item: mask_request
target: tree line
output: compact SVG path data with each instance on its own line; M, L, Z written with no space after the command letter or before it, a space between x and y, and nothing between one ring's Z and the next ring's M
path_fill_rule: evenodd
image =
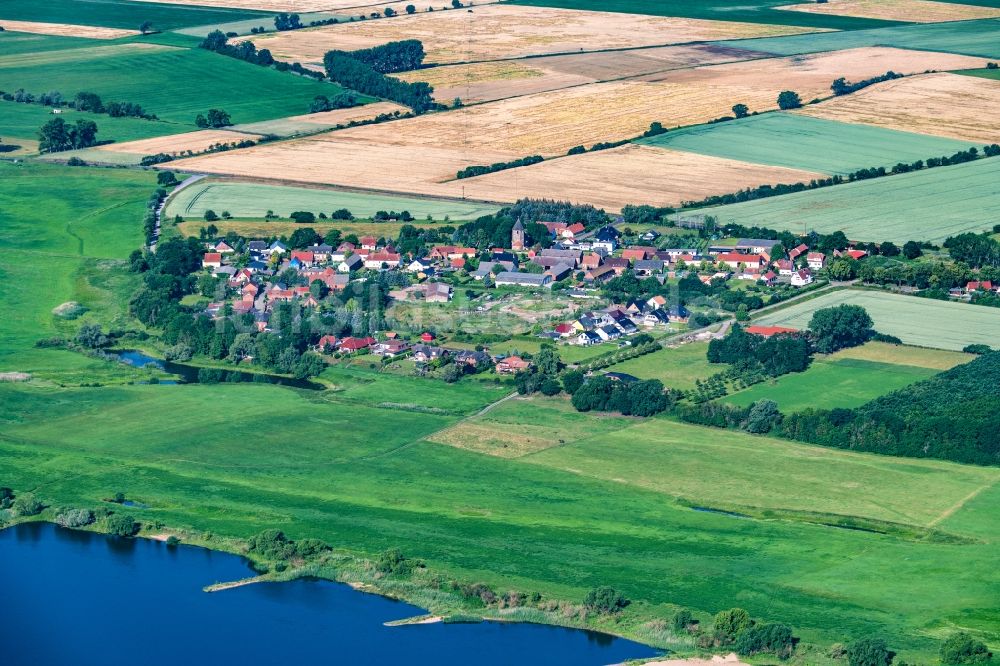
M508 169L532 165L544 161L543 157L539 155L533 155L509 161L494 163L490 165L473 165L459 170L456 174L456 178L463 179L492 173Z
M831 89L835 96L841 96L853 93L874 84L894 79L903 78L904 75L889 71L882 75L873 77L856 82L848 82L845 77L837 78L831 85Z
M146 112L141 105L130 102L104 102L98 94L90 92L78 92L74 98L69 100L59 91L50 91L36 95L27 92L23 89L17 89L12 93L0 92L0 97L7 101L30 104L34 103L55 108L69 108L99 114L106 114L112 117L131 117L149 120L158 120L157 116Z
M369 64L354 57L348 52L334 50L326 53L324 57L324 67L328 77L333 81L343 86L365 94L390 100L410 107L416 114L440 107L432 98L433 88L425 82L406 82L386 75L378 71Z

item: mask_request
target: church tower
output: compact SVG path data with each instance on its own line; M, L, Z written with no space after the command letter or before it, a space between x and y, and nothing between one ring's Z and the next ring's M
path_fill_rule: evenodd
M511 248L515 251L524 251L524 226L519 218L512 229L511 238Z

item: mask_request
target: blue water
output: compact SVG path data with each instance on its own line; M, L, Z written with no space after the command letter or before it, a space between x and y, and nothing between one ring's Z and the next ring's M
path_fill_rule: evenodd
M382 623L425 613L415 606L356 591L345 585L315 580L251 585L210 594L201 591L208 584L242 578L252 574L245 559L190 546L171 548L160 542L141 539L121 539L63 529L50 524L31 523L0 531L0 663L5 666L98 665L257 664L390 665L423 666L536 664L578 666L607 664L658 654L649 647L602 634L540 625L497 623L416 625L386 628Z

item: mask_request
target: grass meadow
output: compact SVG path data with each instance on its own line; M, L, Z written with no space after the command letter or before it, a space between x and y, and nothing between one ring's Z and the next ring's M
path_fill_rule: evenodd
M694 389L696 380L703 380L725 369L724 365L710 364L706 358L708 343L697 342L685 344L674 348L667 348L605 368L605 372L620 372L633 375L641 379L659 379L666 387L684 390Z
M272 13L215 7L146 2L135 2L131 0L47 0L43 2L5 2L0 10L0 25L3 19L109 27L137 30L142 21L151 21L156 29L164 30L259 17L263 20L271 18Z
M82 91L96 92L105 100L135 102L167 123L176 123L173 134L192 130L196 115L205 113L211 108L221 108L229 113L234 123L246 123L305 113L316 95L334 96L343 90L338 86L254 65L196 48L182 48L157 45L142 48L130 43L114 45L106 44L89 48L7 56L0 58L0 89L13 90L20 88L36 93L57 90L70 99ZM177 85L185 81L197 81L198 85ZM121 76L122 71L128 71L130 76Z
M167 214L200 219L209 208L218 213L226 209L236 218L263 218L268 209L285 218L294 211L329 212L345 207L358 218L370 218L378 211L409 211L420 224L429 215L439 222L447 217L453 220L468 220L496 212L497 207L473 202L363 193L329 189L273 185L247 182L206 179L180 191L168 201Z
M969 231L978 232L988 229L1000 214L1000 200L997 196L997 184L1000 180L1000 158L987 158L968 163L931 169L706 209L699 211L716 217L721 224L734 222L748 226L759 226L797 232L814 231L827 234L841 229L851 239L873 241L889 240L901 244L909 240L926 240L939 242L950 236Z
M640 141L650 145L725 158L823 173L844 175L862 168L888 166L901 162L911 162L968 149L974 144L951 139L886 129L868 125L851 124L780 112L759 115L729 122L685 128Z
M876 46L884 46L946 52L990 58L1000 57L1000 19L981 19L970 21L959 21L929 24L916 24L861 30L809 34L794 36L724 41L717 44L733 47L761 51L778 55L791 55Z
M815 310L846 304L860 305L865 308L873 320L876 331L900 338L905 344L958 351L970 344L995 345L1000 327L1000 309L955 302L934 300L883 292L846 289L828 292L809 300L770 312L754 320L754 324L806 329Z
M97 138L101 141L112 140L116 142L130 141L175 133L181 130L176 124L132 118L112 118L103 114L96 114L66 109L59 115L68 122L72 123L79 119L93 120L99 127ZM53 118L50 108L33 104L23 104L7 101L0 101L0 136L9 141L15 143L14 139L37 141L40 127ZM61 157L57 152L53 157ZM99 154L97 150L92 153Z
M851 408L860 406L877 397L937 374L935 370L919 367L852 359L825 359L818 359L804 372L790 374L758 384L723 398L722 402L744 407L764 398L776 401L782 411L786 413L799 411L821 405L825 408Z

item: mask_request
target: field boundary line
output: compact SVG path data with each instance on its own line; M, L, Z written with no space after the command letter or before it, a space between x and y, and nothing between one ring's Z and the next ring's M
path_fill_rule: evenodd
M958 511L962 509L966 504L974 499L983 492L992 488L1000 478L994 478L992 481L972 491L952 506L947 509L938 516L928 523L926 527L931 528L936 526L953 515Z

